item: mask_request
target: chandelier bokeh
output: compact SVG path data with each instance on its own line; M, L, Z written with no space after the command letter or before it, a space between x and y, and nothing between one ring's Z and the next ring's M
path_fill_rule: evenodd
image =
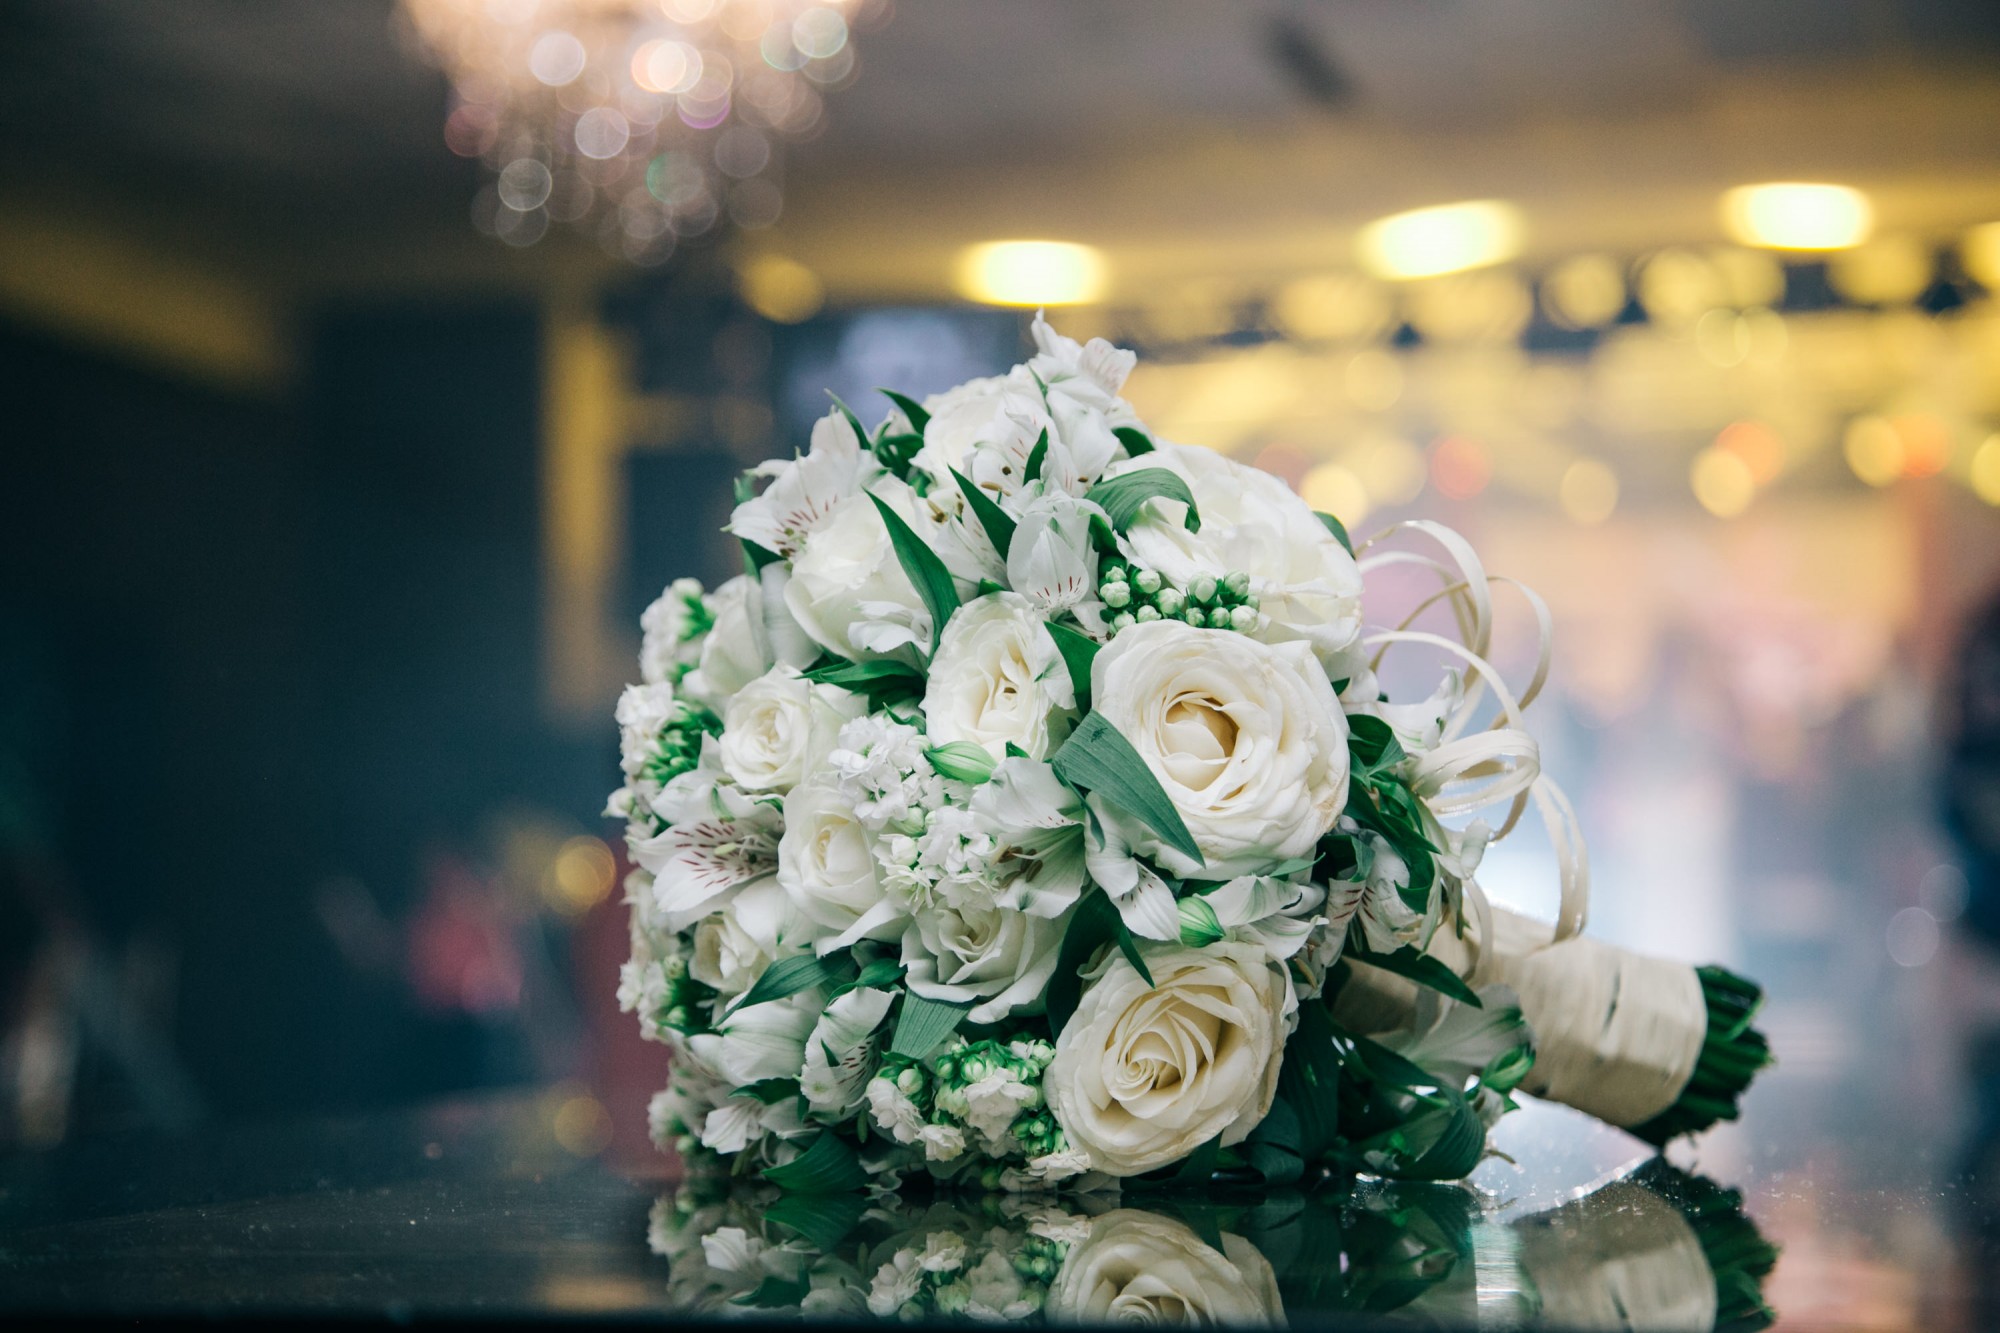
M402 0L401 13L428 55L451 79L454 101L443 131L452 152L484 160L497 173L472 206L475 225L513 246L533 245L557 222L593 233L608 251L642 265L664 261L679 240L705 234L724 219L745 230L770 226L782 211L780 144L813 135L822 126L825 93L847 85L857 74L851 30L887 8L880 0Z

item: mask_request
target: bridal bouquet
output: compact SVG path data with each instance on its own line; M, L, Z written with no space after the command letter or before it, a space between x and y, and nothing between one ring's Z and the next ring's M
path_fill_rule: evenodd
M1360 546L1275 478L1209 451L1155 440L1118 393L1136 358L1097 339L1080 346L1037 319L1028 363L920 402L901 396L873 431L837 402L801 457L762 464L742 480L732 522L749 570L712 592L678 581L645 613L642 679L618 703L625 781L609 808L628 822L633 948L620 999L672 1053L671 1085L653 1105L656 1137L800 1193L889 1184L913 1171L990 1188L1029 1189L1083 1176L1288 1181L1320 1167L1443 1180L1470 1172L1517 1087L1565 1101L1658 1141L1726 1118L1768 1052L1752 1027L1756 988L1726 972L1651 960L1580 938L1589 887L1583 841L1523 719L1549 671L1549 616L1521 589L1541 636L1537 666L1518 690L1489 662L1497 579L1449 528L1406 522ZM1559 919L1542 927L1491 907L1476 881L1483 850L1534 809L1548 828L1562 879ZM1439 590L1397 623L1364 627L1361 600L1371 573L1398 564L1436 573ZM1426 655L1437 687L1418 702L1389 699L1381 675L1390 652Z

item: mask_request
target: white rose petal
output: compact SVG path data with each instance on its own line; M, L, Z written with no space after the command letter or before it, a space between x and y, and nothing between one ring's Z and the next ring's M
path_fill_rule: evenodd
M1034 758L1045 758L1068 733L1076 696L1066 667L1043 618L1024 595L998 592L976 599L951 616L930 666L923 706L930 742L936 746L961 741L981 746L996 761L1006 758L1009 742Z
M812 532L793 561L792 574L784 589L786 603L802 630L833 655L853 659L896 658L917 666L931 641L931 616L895 554L887 527L869 494L854 494L838 502ZM873 490L922 537L931 526L909 487L885 478Z
M1278 478L1206 450L1162 443L1151 453L1109 467L1107 476L1163 466L1187 480L1200 516L1200 532L1189 532L1183 523L1184 507L1168 500L1151 503L1124 538L1129 554L1185 591L1203 573L1218 578L1234 570L1247 574L1267 623L1257 633L1269 642L1305 640L1326 665L1352 645L1359 635L1362 583L1357 564L1306 504Z
M681 692L719 713L733 694L768 670L774 661L764 611L761 583L744 574L724 582L707 601L714 625L700 642L698 659L694 669L684 678Z
M1266 645L1234 631L1197 629L1178 621L1163 620L1128 627L1097 655L1092 670L1093 705L1122 734L1152 771L1206 859L1199 865L1135 820L1124 820L1123 832L1132 847L1183 878L1228 879L1306 855L1333 825L1345 805L1349 778L1346 721L1322 668L1303 644Z
M1095 1218L1086 1239L1072 1247L1050 1288L1046 1309L1052 1322L1129 1323L1218 1328L1275 1326L1285 1321L1274 1270L1261 1253L1244 1238L1225 1232L1222 1252L1208 1245L1185 1224L1151 1212L1125 1208Z
M1271 1108L1295 997L1289 978L1256 946L1225 941L1200 949L1149 943L1139 946L1155 982L1151 987L1119 952L1110 953L1057 1040L1055 1057L1044 1077L1045 1095L1071 1145L1088 1153L1094 1168L1125 1177L1176 1162L1218 1134L1224 1147L1242 1141Z
M800 912L832 936L817 942L822 952L860 938L895 939L902 933L901 914L885 898L867 830L857 817L852 803L831 780L813 779L794 788L783 801L784 832L777 845L778 879Z
M767 876L745 886L731 898L728 908L704 918L695 927L687 968L692 976L727 998L746 992L774 960L809 952L813 936L812 924L802 916L774 877Z
M957 909L940 905L917 913L903 935L902 958L907 970L906 985L916 995L951 1003L977 1002L966 1016L971 1023L993 1023L1011 1014L1035 1011L1053 974L1067 918L1045 919L1016 911L968 902Z
M810 683L789 666L778 666L741 689L729 702L723 716L724 728L719 744L720 763L729 777L746 790L785 793L822 765L842 726L865 711L865 700L842 689Z

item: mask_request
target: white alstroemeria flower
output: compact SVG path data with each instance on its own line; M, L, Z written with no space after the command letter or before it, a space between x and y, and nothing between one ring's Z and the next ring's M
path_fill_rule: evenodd
M1210 450L1162 443L1151 453L1112 465L1106 474L1113 477L1149 468L1167 468L1187 481L1200 515L1200 532L1187 531L1183 504L1162 498L1149 503L1122 540L1126 553L1184 590L1204 574L1218 579L1236 570L1247 574L1262 614L1255 636L1273 644L1299 639L1310 644L1323 665L1331 662L1355 642L1360 633L1362 580L1354 559L1303 501L1275 476L1233 461Z
M724 772L744 790L784 793L821 768L842 726L866 711L866 699L840 688L811 683L790 666L778 666L740 689L729 702L723 715L724 729L719 741L719 756Z
M704 602L702 584L691 578L676 579L641 615L642 639L640 662L642 679L649 684L677 679L698 658L702 637L713 619Z
M763 617L765 641L772 663L791 666L803 670L820 656L820 648L793 616L785 598L785 590L792 576L789 562L778 561L766 564L758 573L761 611Z
M1420 1065L1441 1083L1461 1089L1472 1076L1481 1072L1495 1058L1529 1043L1533 1039L1519 1007L1519 997L1511 987L1497 984L1479 987L1480 1008L1454 1000L1422 987L1414 1000L1411 1021L1377 1037L1381 1044Z
M993 1023L1013 1013L1029 1011L1037 1007L1053 973L1067 919L1048 920L1016 911L969 903L959 909L940 905L918 911L903 935L902 958L907 970L906 985L913 994L950 1003L976 1002L966 1017L973 1024Z
M729 998L746 992L776 959L810 953L814 932L813 923L803 917L772 874L743 885L730 899L727 908L705 917L694 927L692 949L686 962L691 976Z
M1087 801L1091 815L1084 842L1086 867L1089 878L1101 886L1114 903L1128 929L1142 938L1163 941L1179 940L1181 927L1178 904L1171 888L1155 870L1135 856L1118 816L1093 793Z
M1030 330L1038 350L1027 366L1047 387L1051 395L1062 394L1101 411L1118 426L1137 426L1139 418L1118 395L1137 363L1137 353L1116 347L1104 339L1094 338L1082 345L1053 329L1039 310Z
M1349 783L1347 724L1323 669L1302 643L1265 644L1236 631L1195 628L1177 620L1159 620L1126 628L1095 656L1092 671L1092 702L1148 766L1204 857L1199 863L1123 812L1110 821L1131 845L1170 872L1187 878L1228 879L1307 855L1344 809Z
M880 473L879 463L855 433L845 414L836 409L814 424L809 453L791 460L771 460L756 467L755 475L772 479L762 493L737 506L727 530L783 557L792 558L842 501L856 495Z
M832 1002L815 1025L806 1044L804 1065L799 1087L812 1111L824 1120L837 1121L850 1115L861 1103L874 1055L873 1035L881 1025L894 998L889 991L864 986L847 992Z
M1088 630L1101 630L1102 618L1097 583L1099 556L1091 534L1092 517L1103 517L1101 508L1060 491L1035 486L1039 493L1022 503L1007 558L1006 580L1015 592L1023 595L1044 614L1052 617L1064 611L1075 613Z
M902 909L884 895L868 831L837 784L817 777L794 788L783 801L783 832L777 847L778 879L801 913L823 928L815 947L823 954L862 938L890 940L902 935Z
M1414 940L1423 918L1406 904L1399 891L1410 884L1410 868L1386 840L1372 833L1364 835L1371 852L1365 878L1358 881L1335 881L1327 886L1326 917L1329 926L1324 955L1315 960L1329 967L1341 954L1351 921L1360 920L1369 951L1387 954Z
M656 812L665 806L670 824L656 835L627 838L635 862L652 876L651 906L663 930L683 931L707 914L721 908L732 891L771 870L776 863L782 819L776 803L751 798L731 787L715 785L716 771L704 765L672 781L654 804ZM691 788L704 785L698 805L688 799Z
M870 1313L881 1318L895 1316L908 1304L915 1301L922 1288L923 1272L917 1261L917 1252L909 1247L897 1251L877 1271L871 1283L867 1306Z
M904 520L920 539L931 540L943 527L908 486L885 476L868 491L841 499L811 533L795 557L784 593L786 603L803 631L832 654L852 659L895 658L919 666L932 640L931 616L896 555L888 528L871 497L878 497ZM933 541L933 550L943 559L944 551Z
M1464 694L1462 677L1456 669L1446 669L1438 686L1427 699L1412 704L1396 704L1382 701L1380 683L1374 672L1364 667L1354 672L1341 696L1343 708L1348 714L1372 714L1387 723L1406 754L1420 755L1435 749L1443 740L1445 728L1462 701Z
M786 1097L767 1104L748 1096L729 1096L708 1113L701 1123L698 1139L706 1147L721 1153L740 1153L752 1144L769 1136L796 1137L810 1129L797 1114L795 1098Z
M982 747L996 762L1006 757L1010 744L1038 759L1048 756L1068 733L1076 700L1069 673L1044 620L1027 597L1015 592L996 592L966 603L950 620L929 666L923 709L931 745L965 742Z
M1230 881L1201 895L1229 937L1259 944L1274 961L1282 962L1294 956L1304 946L1319 920L1318 910L1326 899L1326 891L1317 885L1266 876L1244 876Z
M926 400L924 407L931 417L924 431L925 443L912 462L932 478L931 490L953 509L963 502L952 472L957 471L1005 507L1027 482L1026 465L1044 430L1054 437L1056 425L1031 377L1020 367L1008 376L972 381Z
M1043 918L1061 917L1077 901L1086 883L1084 808L1073 791L1060 781L1047 763L1018 757L1003 759L989 779L974 790L969 807L996 844L993 862L1002 889L997 905Z
M689 1051L706 1069L739 1089L767 1079L799 1077L805 1061L806 1043L824 1006L824 993L816 987L792 996L739 1008L724 1017L714 1032L694 1034L686 1039Z

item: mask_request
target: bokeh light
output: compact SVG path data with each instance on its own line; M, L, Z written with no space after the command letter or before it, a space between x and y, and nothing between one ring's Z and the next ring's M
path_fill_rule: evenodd
M1516 257L1521 248L1525 228L1518 208L1499 200L1476 200L1417 209L1380 219L1363 228L1357 239L1357 255L1365 268L1380 278L1402 280L1438 276L1499 263Z
M1351 529L1367 517L1372 508L1371 499L1366 488L1353 471L1340 463L1329 462L1317 465L1305 474L1299 488L1300 496L1315 510L1333 515Z
M1543 278L1541 288L1542 305L1552 321L1561 327L1572 329L1598 328L1610 324L1623 309L1628 299L1623 268L1617 261L1605 255L1587 254L1561 261Z
M1605 463L1593 457L1574 460L1565 470L1559 483L1558 499L1564 513L1573 521L1586 526L1601 524L1611 517L1617 506L1620 490L1617 474Z
M1743 462L1755 486L1766 486L1777 477L1784 467L1786 451L1783 441L1771 427L1759 421L1737 421L1723 428L1713 442L1715 448L1731 453Z
M966 298L986 304L1021 306L1053 306L1089 303L1100 298L1106 286L1106 265L1100 252L1088 245L1052 240L1004 240L970 246L960 255L955 272L957 290Z
M1843 433L1843 454L1852 472L1863 482L1874 487L1886 486L1903 475L1905 458L1903 445L1897 429L1886 419L1876 415L1865 415L1852 420Z
M1987 504L2000 506L2000 432L1987 437L1976 449L1970 461L1968 480L1975 494Z
M1727 449L1711 446L1697 454L1690 468L1690 482L1697 500L1703 508L1717 517L1732 518L1746 511L1755 496L1756 484L1751 469L1739 455Z
M1873 225L1873 208L1863 193L1846 186L1818 183L1779 182L1738 187L1725 193L1722 202L1722 219L1729 234L1741 244L1787 250L1837 250L1857 245L1868 237Z
M799 323L817 313L824 303L824 288L818 276L804 265L775 253L756 256L741 266L738 272L739 289L745 300L760 316L782 324Z
M1430 463L1431 482L1441 494L1452 500L1469 500L1484 490L1492 477L1492 464L1487 450L1481 442L1468 437L1453 435L1439 440L1433 447Z

